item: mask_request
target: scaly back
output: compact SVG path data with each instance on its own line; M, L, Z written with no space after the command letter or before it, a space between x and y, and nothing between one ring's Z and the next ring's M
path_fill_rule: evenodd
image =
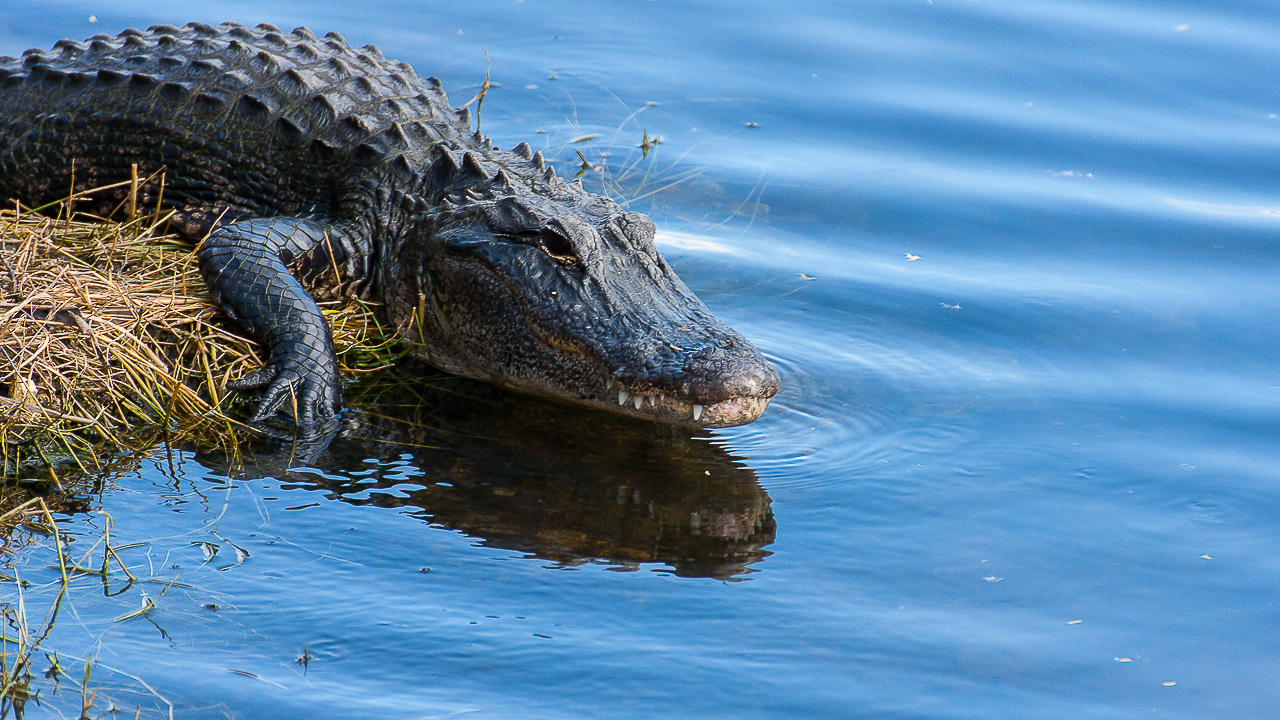
M287 34L267 24L251 30L230 22L216 27L195 23L180 28L164 25L76 42L63 39L51 51L27 50L21 59L0 57L0 201L18 199L30 207L69 196L73 161L76 191L127 180L135 162L144 178L165 169L164 202L179 211L178 223L189 235L201 235L220 214L225 220L282 215L340 217L342 205L356 182L372 172L420 170L426 163L428 151L443 139L463 139L469 131L469 113L452 111L438 81L420 79L407 64L385 59L376 47L353 48L336 32L319 39L304 27ZM127 193L124 188L76 207L104 215L117 206ZM153 204L160 189L157 181L146 186L141 201Z

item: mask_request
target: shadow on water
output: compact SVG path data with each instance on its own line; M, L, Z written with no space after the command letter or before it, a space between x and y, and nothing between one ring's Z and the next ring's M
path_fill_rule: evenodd
M776 531L768 496L742 460L708 441L707 433L562 405L455 378L414 379L406 369L365 382L348 394L356 409L332 435L299 443L295 437L260 439L242 448L238 458L202 453L199 461L236 479L275 477L288 488L319 490L350 504L402 508L431 523L481 538L484 545L518 550L567 565L603 560L622 570L638 569L641 563L665 563L678 575L729 579L750 571L747 566L766 557Z

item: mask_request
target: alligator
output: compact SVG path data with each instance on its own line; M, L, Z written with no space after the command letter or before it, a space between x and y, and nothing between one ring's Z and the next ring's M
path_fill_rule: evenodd
M662 422L698 427L728 427L756 420L779 389L779 374L747 339L718 319L678 277L654 246L654 222L563 178L524 142L504 152L472 126L469 108L453 109L437 78L421 79L407 63L387 60L373 44L355 49L337 32L319 38L304 27L285 34L277 26L191 23L181 28L161 25L26 51L21 58L0 57L0 199L36 207L75 195L76 210L108 218L128 199L171 212L172 226L196 244L197 261L216 302L269 351L264 367L226 385L229 390L264 389L252 420L282 417L303 426L330 421L342 410L342 384L331 335L318 303L350 296L366 299L416 356L448 372L514 389Z

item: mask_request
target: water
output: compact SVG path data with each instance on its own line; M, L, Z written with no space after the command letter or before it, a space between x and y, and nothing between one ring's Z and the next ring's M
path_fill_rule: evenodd
M663 138L627 189L633 198L695 172L699 175L635 203L655 216L667 257L718 314L755 341L784 371L784 390L759 423L702 436L540 404L429 373L404 412L430 421L418 436L344 441L311 468L284 470L280 455L258 455L233 472L216 455L160 452L113 478L93 506L114 518L113 543L147 543L120 553L136 574L183 584L142 583L109 598L96 577L80 577L48 642L75 678L92 652L96 709L161 718L173 702L175 717L865 718L1258 718L1280 708L1278 471L1280 156L1280 6L1262 2L1170 3L966 0L778 3L474 2L460 5L104 1L0 8L0 53L151 23L237 20L338 31L441 78L456 103L476 93L488 56L495 82L480 117L501 147L526 140L572 162L574 149L614 170L634 161L644 132ZM35 609L52 602L51 549L31 546L12 556ZM93 511L63 518L75 555L101 538L106 517ZM67 683L44 700L74 715L80 692ZM143 606L143 590L156 606L145 618L114 620Z

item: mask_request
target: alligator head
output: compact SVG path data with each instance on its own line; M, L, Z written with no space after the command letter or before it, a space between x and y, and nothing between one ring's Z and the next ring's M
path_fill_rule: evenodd
M626 211L613 201L561 180L523 143L511 153L465 154L461 160L439 145L429 173L420 182L416 201L401 203L416 215L380 266L391 317L403 334L419 344L418 355L432 364L462 376L652 420L701 427L727 427L755 421L779 388L779 375L746 338L716 318L676 275L654 245L655 226L645 214Z

